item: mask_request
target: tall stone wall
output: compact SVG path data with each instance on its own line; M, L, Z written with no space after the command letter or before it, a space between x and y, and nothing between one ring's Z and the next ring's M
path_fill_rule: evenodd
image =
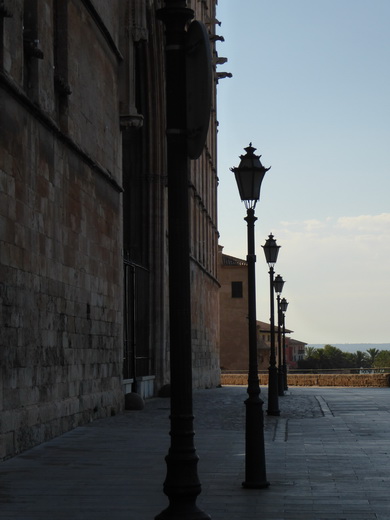
M0 331L0 459L8 457L83 423L118 412L124 406L121 385L122 369L122 233L120 136L116 79L117 67L114 44L108 40L82 2L66 2L69 35L67 39L68 66L67 77L71 92L59 94L55 87L53 1L25 2L18 0L12 3L13 16L3 20L3 60L0 66ZM42 57L26 57L25 19L35 5L37 12L37 31ZM59 96L64 106L59 110Z
M219 321L218 316L219 312L218 289L218 285L215 280L200 268L194 261L191 266L192 278L191 290L193 295L192 300L192 352L193 374L193 384L195 388L210 388L220 385L219 346L218 340L219 336Z
M195 11L195 19L203 22L209 33L211 54L214 65L212 69L212 80L211 109L208 132L203 151L199 158L190 162L190 248L191 266L192 346L193 378L193 384L195 388L205 388L214 387L220 384L219 331L219 290L220 286L217 280L217 264L218 242L217 219L217 188L218 184L217 167L217 124L216 88L217 80L215 64L218 56L214 40L215 32L216 6L215 0L207 0L200 2L196 0L190 0L187 5Z
M156 371L156 385L168 382L167 247L165 128L165 72L163 60L164 34L155 12L165 3L160 0L145 1L119 0L15 0L8 2L13 16L0 19L0 232L0 315L3 326L0 333L0 458L8 457L87 421L117 412L123 407L122 382L123 354L123 227L137 225L141 217L146 222L141 234L145 254L141 258L150 273L150 365L151 377ZM218 284L216 277L217 231L216 110L214 81L210 130L201 159L191 162L192 220L193 342L194 387L219 385L218 328ZM142 190L130 193L130 217L124 222L122 206L123 138L125 132L139 150L125 173L135 180L126 193L142 182ZM190 3L213 36L215 21L215 0ZM216 60L215 43L211 38L214 64ZM143 113L136 110L142 98Z
M0 400L0 457L6 457L88 421L120 410L122 405L120 378L122 369L121 346L122 323L121 294L121 260L117 252L119 241L119 193L109 188L104 180L62 142L53 138L53 134L10 98L3 95L0 102L0 112L9 116L1 118L0 129L1 148L9 151L0 156L0 177L2 186L0 261L0 294L2 325L0 332L1 383Z

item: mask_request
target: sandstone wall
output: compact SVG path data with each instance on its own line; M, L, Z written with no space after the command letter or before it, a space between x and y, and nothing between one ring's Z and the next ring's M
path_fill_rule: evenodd
M9 139L8 153L2 156L5 160L0 163L0 181L3 188L1 210L2 231L0 246L0 294L2 325L0 336L1 383L0 408L2 419L0 425L0 458L16 453L85 422L121 410L122 334L122 304L121 299L122 263L116 247L119 242L119 194L109 189L104 181L62 143L53 139L51 132L44 128L15 103L3 95L0 110L14 121L13 125L0 125L0 145ZM19 141L13 135L18 121L20 125Z
M215 280L202 270L196 262L191 263L193 300L192 303L192 349L193 371L193 382L194 388L206 388L215 387L220 384L220 376L218 338L219 328L218 311L219 306L218 291L218 286Z
M340 387L344 386L357 387L390 387L390 373L382 374L288 374L288 386L335 386ZM221 374L221 385L247 385L247 374ZM268 374L259 374L260 385L268 385Z
M4 47L0 67L0 414L0 459L8 457L93 419L109 415L122 409L122 285L121 162L117 88L115 84L118 65L113 52L81 2L64 3L68 8L68 78L71 90L65 111L58 108L59 98L65 98L55 90L53 2L46 0L31 2L16 0L12 4L12 17L3 20ZM36 31L43 56L26 56L25 33L26 21L35 4L36 10Z

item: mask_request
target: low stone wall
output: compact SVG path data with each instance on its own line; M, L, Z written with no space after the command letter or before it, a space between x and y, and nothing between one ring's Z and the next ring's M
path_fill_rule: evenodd
M334 386L341 387L390 387L390 373L377 373L375 374L288 374L288 386L326 386L330 387ZM221 374L221 385L247 385L247 374ZM268 374L259 374L260 385L268 385Z

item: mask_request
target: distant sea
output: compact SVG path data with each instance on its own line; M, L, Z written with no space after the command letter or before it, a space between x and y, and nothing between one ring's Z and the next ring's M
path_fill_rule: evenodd
M348 343L339 344L335 343L326 343L331 345L340 349L345 352L352 353L359 351L365 352L366 350L371 348L375 348L379 350L390 350L390 343L360 343L356 344ZM308 347L322 348L327 344L308 344Z

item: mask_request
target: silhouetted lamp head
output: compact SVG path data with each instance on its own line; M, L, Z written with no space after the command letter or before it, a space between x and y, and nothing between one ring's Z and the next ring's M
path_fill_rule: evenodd
M285 298L282 298L282 299L280 303L280 307L282 312L285 313L287 309L288 305L288 303Z
M266 259L266 261L270 267L273 267L277 260L278 255L280 246L276 245L276 241L271 233L266 241L265 245L262 246L263 248Z
M251 142L247 148L245 148L246 154L240 156L241 161L238 167L232 167L231 170L235 175L241 199L244 202L247 209L254 209L260 197L260 192L261 184L265 174L270 168L266 168L261 164L260 159L261 155L258 156L254 154L255 148L252 147L252 143Z
M279 294L281 293L285 282L282 277L282 276L278 274L275 278L274 281L274 288L276 293Z

